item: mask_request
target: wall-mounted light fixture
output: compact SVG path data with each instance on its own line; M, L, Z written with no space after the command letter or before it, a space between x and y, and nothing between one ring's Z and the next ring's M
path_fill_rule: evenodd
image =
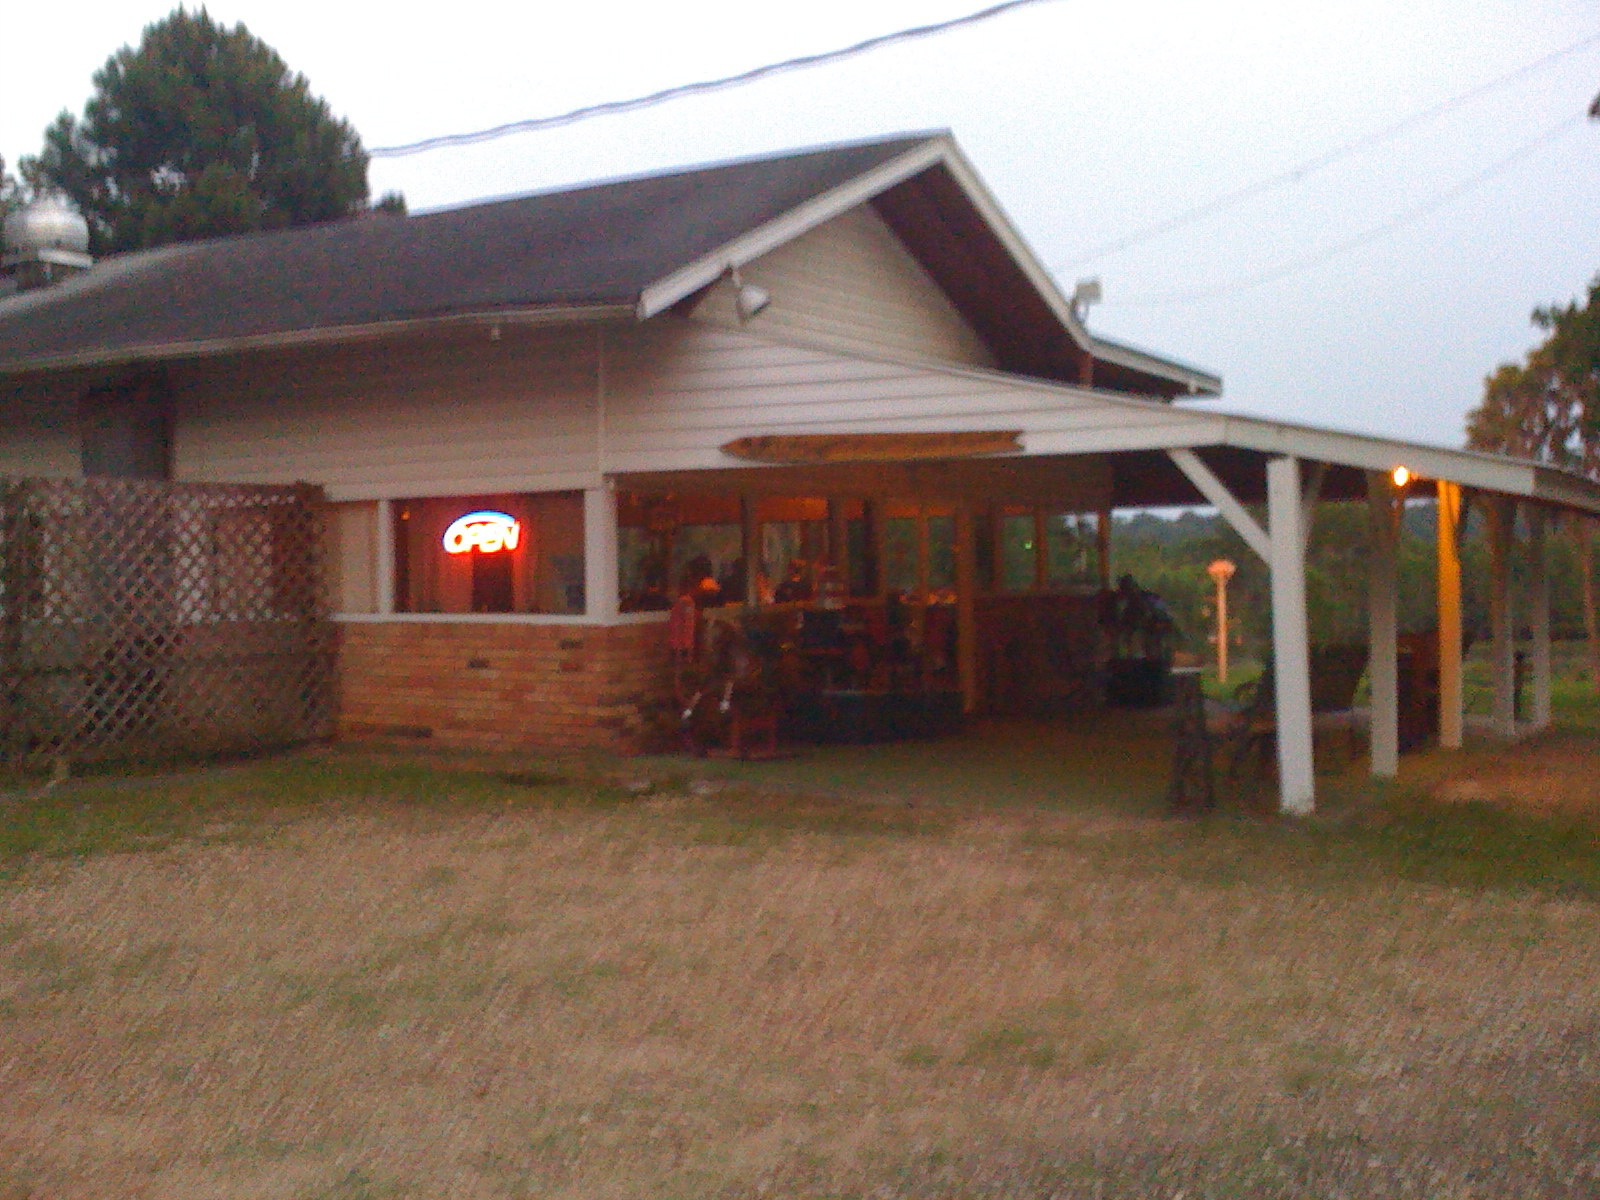
M732 284L735 290L735 310L740 322L747 322L765 310L771 303L771 295L767 290L755 284L746 282L742 279L738 266L729 269Z
M1404 491L1413 480L1412 472L1402 464L1391 469L1390 476L1393 487L1398 491Z
M1088 307L1103 301L1103 286L1100 278L1097 276L1081 279L1077 282L1071 301L1074 312L1080 320L1085 318Z

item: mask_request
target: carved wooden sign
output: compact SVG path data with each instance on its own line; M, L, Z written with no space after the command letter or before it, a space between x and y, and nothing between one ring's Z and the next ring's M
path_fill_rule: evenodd
M724 453L747 461L776 464L813 464L925 460L974 457L1021 452L1021 430L1003 431L886 433L796 435L756 435L735 439L720 446Z

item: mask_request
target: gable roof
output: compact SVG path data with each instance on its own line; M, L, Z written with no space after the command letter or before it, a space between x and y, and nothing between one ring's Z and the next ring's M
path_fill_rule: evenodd
M170 359L239 349L351 338L430 324L499 319L564 320L631 313L645 320L715 282L723 274L857 205L870 202L1012 370L1048 378L1077 378L1084 354L1095 357L1110 386L1142 391L1217 393L1221 381L1207 373L1091 337L945 133L896 136L587 185L408 216L374 214L321 225L186 243L117 256L64 283L0 300L0 374Z

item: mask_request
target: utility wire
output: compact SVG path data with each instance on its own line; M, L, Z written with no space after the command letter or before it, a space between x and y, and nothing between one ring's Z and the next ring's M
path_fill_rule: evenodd
M585 106L558 115L514 121L478 131L435 136L408 143L368 149L369 158L395 158L447 147L478 144L511 135L560 127L596 117L636 111L690 95L703 94L748 84L780 73L823 65L913 39L926 37L982 22L1021 8L1053 0L1005 0L984 9L952 19L875 36L846 47L760 66L731 76L675 86L640 97Z
M1152 294L1121 301L1132 306L1151 306L1183 303L1226 296L1271 283L1313 267L1386 236L1444 207L1487 182L1583 124L1588 117L1581 113L1566 119L1473 175L1428 199L1346 240L1305 255L1265 271L1225 284L1208 288Z
M1391 140L1414 127L1546 69L1562 59L1600 42L1599 32L1486 83L1407 116L1383 128L1311 158L1283 172L1205 202L1169 218L1148 224L1122 237L1101 244L1055 267L1066 272L1108 255L1115 254L1201 220L1284 185L1302 181L1307 176L1362 151Z

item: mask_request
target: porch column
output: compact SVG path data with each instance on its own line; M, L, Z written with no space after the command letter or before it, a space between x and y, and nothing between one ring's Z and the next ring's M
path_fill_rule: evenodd
M963 712L969 715L977 710L978 699L977 658L975 608L976 573L975 522L971 504L964 500L957 504L955 515L956 558L955 565L957 608L957 665Z
M1535 506L1530 512L1529 563L1530 570L1528 603L1531 638L1531 699L1529 716L1534 729L1546 729L1552 721L1551 693L1552 686L1550 582L1548 571L1546 534L1549 520L1548 510Z
M1098 565L1101 590L1109 590L1111 586L1111 539L1113 512L1110 504L1105 504L1098 510L1097 533Z
M1394 778L1398 768L1397 566L1398 515L1389 475L1383 472L1368 472L1367 479L1372 548L1368 577L1369 627L1368 667L1371 696L1370 721L1370 774L1380 778Z
M586 614L590 620L603 623L614 622L619 610L618 525L616 495L610 481L604 481L600 486L584 490L584 557Z
M1303 492L1302 537L1303 545L1309 548L1311 544L1315 521L1320 504L1322 489L1329 465L1323 461L1310 464L1304 481Z
M741 527L741 548L745 571L745 591L744 608L753 609L760 606L760 592L759 581L763 573L762 546L755 498L746 492L739 496Z
M1294 814L1306 814L1314 809L1313 755L1302 502L1299 461L1291 456L1268 461L1267 480L1273 636L1280 781L1280 810Z
M1047 536L1048 532L1047 518L1043 509L1037 506L1032 509L1032 520L1034 551L1034 577L1033 590L1037 592L1045 592L1048 582Z
M838 573L841 581L848 582L848 524L844 502L835 497L829 497L826 502L829 533L829 561Z
M396 608L394 500L382 499L377 501L376 524L376 544L374 548L375 591L376 609L380 615L392 615Z
M1510 589L1510 560L1514 537L1515 505L1504 497L1494 497L1488 506L1491 555L1490 612L1492 636L1493 726L1497 737L1508 739L1515 737L1515 631Z
M1437 590L1440 746L1458 750L1463 744L1462 642L1461 585L1459 550L1459 525L1461 513L1461 487L1441 479L1437 484L1438 506L1437 529Z

